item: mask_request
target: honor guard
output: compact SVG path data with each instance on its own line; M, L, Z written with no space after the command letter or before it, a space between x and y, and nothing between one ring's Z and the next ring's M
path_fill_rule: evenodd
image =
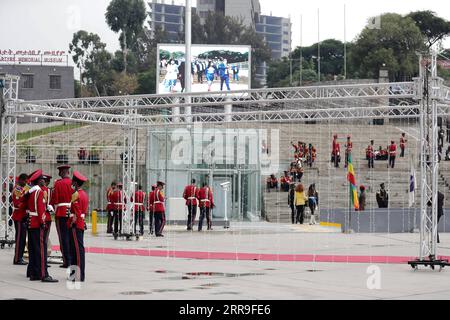
M54 186L50 204L55 209L55 222L60 244L60 248L63 259L63 264L60 268L67 268L70 264L69 231L67 225L68 217L70 212L71 200L73 192L69 173L71 167L67 165L63 165L58 167L60 179L59 179L54 182Z
M85 219L88 212L89 200L87 193L82 188L83 185L88 179L75 170L73 174L72 184L75 191L72 196L69 221L71 257L72 267L76 266L75 276L75 280L78 281L84 282L85 278L85 259L84 236L84 232L86 228Z
M165 225L165 198L162 191L164 188L165 183L158 181L157 183L157 187L154 193L154 200L153 204L155 228L155 235L158 237L163 237L162 233Z
M106 193L107 203L106 209L107 215L107 233L109 234L113 233L112 229L113 215L113 211L114 211L112 202L111 201L111 196L116 189L117 188L117 184L116 182L112 182L110 187L108 188Z
M122 217L124 206L123 192L122 190L123 186L122 182L117 184L117 189L113 192L110 199L111 199L112 206L113 210L113 221L114 229L113 231L114 239L118 238L119 232L121 235L122 231Z
M157 187L156 185L152 185L151 190L149 193L147 200L147 209L149 212L149 233L152 235L154 232L154 227L153 229L154 223L154 208L153 210L154 205L154 201L155 191Z
M406 143L407 143L406 134L404 133L402 133L402 135L400 139L400 147L401 151L400 156L402 159L405 155Z
M47 206L42 188L44 186L45 182L42 175L42 170L38 170L30 177L30 181L32 188L28 191L27 202L27 211L29 223L28 230L28 242L29 262L27 270L27 275L31 281L41 280L43 282L59 282L48 275L47 266L47 249L45 245L45 232L46 226L45 219Z
M374 160L375 156L374 149L374 140L371 140L370 144L367 148L366 151L366 155L368 162L368 167L373 169L374 167Z
M15 231L15 251L13 263L15 265L26 265L27 263L23 260L23 256L26 243L27 225L27 216L26 209L27 205L26 202L25 195L29 189L27 184L28 176L27 174L21 174L18 179L13 191L13 200L12 198L14 209L13 208L12 220L14 221Z
M42 190L44 194L44 198L46 203L46 218L45 220L46 226L44 234L44 244L48 249L49 238L51 227L52 222L52 218L51 215L54 214L54 208L49 204L51 199L52 190L48 187L52 178L50 175L43 175L44 182L44 186L41 187Z
M397 153L397 146L394 141L391 141L391 144L388 149L389 155L389 160L388 167L391 167L393 170L395 166L396 155Z
M335 168L337 168L339 167L340 157L340 145L337 140L338 139L338 135L334 135L332 145L332 161L334 164Z
M186 200L186 204L188 211L187 225L187 229L188 231L192 230L192 227L195 222L197 210L198 203L197 198L197 191L198 189L196 185L196 180L192 178L191 184L185 187L183 194L183 198Z
M200 203L200 216L198 228L198 231L202 231L202 230L203 221L205 217L206 215L207 225L207 230L212 230L211 211L211 210L214 206L213 194L211 189L206 182L205 184L204 182L203 186L198 192L197 198L199 199Z
M135 216L134 223L135 221L134 228L134 233L136 234L137 225L139 225L140 236L144 236L144 225L145 205L144 207L145 200L145 196L146 196L144 191L142 191L142 187L143 186L139 185L137 190L134 195L134 212Z

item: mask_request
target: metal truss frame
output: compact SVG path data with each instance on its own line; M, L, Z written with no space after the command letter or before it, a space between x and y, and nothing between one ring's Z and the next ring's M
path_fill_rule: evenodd
M421 239L419 261L436 258L437 214L437 115L450 115L450 88L443 86L436 72L436 58L431 59L431 69L421 68L421 76L413 82L365 84L248 90L219 93L197 93L162 95L145 95L54 100L28 101L19 101L17 95L9 98L9 119L15 119L6 122L8 130L2 132L2 149L8 154L6 167L2 172L2 181L15 171L15 131L16 117L29 116L68 121L98 124L118 125L124 128L123 181L124 186L123 195L125 204L123 232L126 237L134 234L134 202L133 198L136 185L136 157L137 129L162 126L182 126L192 122L213 123L220 124L230 122L295 122L385 118L419 118L421 123L421 183L422 192L421 207ZM411 99L415 103L392 106L386 105L390 99ZM188 115L179 113L180 106L192 111ZM9 203L2 200L2 208L9 207ZM346 102L358 102L357 106L353 105L349 106ZM217 112L219 107L224 107L224 112ZM232 110L225 106L234 105ZM429 201L433 204L428 208ZM431 74L430 80L426 77Z
M1 112L1 125L0 132L1 136L0 157L0 177L2 196L0 200L0 244L2 248L7 244L10 245L14 244L15 232L14 226L11 215L13 209L12 198L12 191L11 184L13 184L16 173L16 158L17 146L16 142L17 134L17 117L13 114L16 108L16 101L18 100L19 84L20 76L5 75L5 87L3 92L3 96L5 103L5 108Z

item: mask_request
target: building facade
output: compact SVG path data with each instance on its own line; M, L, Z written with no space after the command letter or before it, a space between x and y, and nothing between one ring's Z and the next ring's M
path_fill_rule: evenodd
M246 26L255 27L260 15L261 9L260 5L259 0L197 0L197 11L203 24L205 19L209 12L219 12L223 14L237 19L241 19Z
M74 89L74 68L70 66L54 66L26 65L17 64L13 65L0 65L0 76L7 74L10 74L20 76L20 83L19 98L25 100L42 100L57 99L74 98L75 94Z

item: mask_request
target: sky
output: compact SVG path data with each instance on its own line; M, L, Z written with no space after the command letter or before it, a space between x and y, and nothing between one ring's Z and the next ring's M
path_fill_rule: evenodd
M0 20L2 24L2 31L0 35L0 49L22 50L26 49L45 50L68 50L68 45L72 38L73 33L81 29L99 34L102 39L107 45L108 50L113 51L119 49L118 35L112 32L106 24L104 15L110 0L1 0ZM367 23L369 17L376 16L386 12L394 12L402 14L418 10L432 10L442 17L450 20L450 1L440 0L425 1L421 0L378 0L374 1L360 0L317 0L313 1L287 0L260 0L262 14L291 17L293 34L292 39L293 48L301 43L306 47L318 41L318 9L320 13L320 40L331 38L344 40L344 4L346 8L347 41L353 40ZM450 38L445 43L445 47L450 47ZM173 0L178 4L184 3L184 0ZM302 33L299 20L302 15ZM171 0L165 1L170 4Z

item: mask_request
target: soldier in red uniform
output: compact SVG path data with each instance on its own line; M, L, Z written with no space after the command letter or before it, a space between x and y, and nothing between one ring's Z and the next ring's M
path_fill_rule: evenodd
M345 168L347 168L348 164L349 157L352 152L353 144L351 140L351 136L348 136L347 139L347 141L345 145Z
M145 207L144 202L145 204L145 198L146 194L145 193L142 189L142 185L138 185L138 189L139 190L135 191L134 198L134 212L135 216L134 223L134 233L137 234L136 231L138 223L139 225L140 235L143 236L144 234L144 223Z
M334 134L332 145L332 162L333 162L335 167L337 168L339 167L340 157L340 146L337 140L339 136L335 135Z
M163 237L162 233L165 225L165 198L162 192L164 188L165 183L158 181L156 190L154 192L154 200L153 205L155 225L155 235L158 237Z
M85 219L88 212L89 200L87 193L81 188L82 186L88 179L78 172L74 170L72 182L75 191L72 196L69 221L70 235L71 261L73 266L77 266L75 273L75 280L83 282L85 279L85 260L84 237L84 232L86 228Z
M49 175L43 175L44 182L44 186L41 187L42 190L44 194L44 199L46 203L46 218L45 220L46 226L44 234L44 243L45 247L48 247L50 231L51 229L52 219L51 215L54 214L54 208L48 203L50 203L52 190L48 187L50 183L52 177Z
M27 225L26 202L25 195L29 189L27 185L28 175L26 174L21 174L18 178L16 185L14 187L12 198L14 209L12 216L12 220L14 221L15 231L15 251L13 263L15 265L26 265L27 263L23 260L23 256L26 243Z
M389 162L388 167L391 167L393 170L395 166L396 152L397 154L397 147L394 141L391 141L391 145L390 145L388 150L389 152Z
M288 192L289 190L289 185L290 185L292 181L291 182L291 177L289 176L288 171L284 171L284 175L280 177L280 182L281 190L284 192Z
M106 210L107 214L107 233L109 234L113 233L112 229L113 215L113 205L110 198L111 198L112 193L114 192L117 186L117 184L114 180L111 184L111 185L107 190L106 194L107 202Z
M112 193L110 197L112 205L113 211L113 220L114 228L113 233L114 239L118 238L119 232L121 235L122 231L122 216L123 210L125 206L123 202L124 201L123 196L123 192L122 190L123 186L122 182L117 184L117 189Z
M192 179L191 184L185 187L183 194L183 198L186 200L186 204L188 211L187 226L187 230L190 231L192 230L192 227L195 222L196 215L197 211L198 202L196 197L198 188L197 188L195 179Z
M27 277L29 277L31 281L41 280L43 282L58 282L58 280L54 279L48 275L47 268L47 249L45 245L45 229L46 227L45 220L47 206L42 188L44 186L45 182L42 175L42 170L37 170L30 178L30 182L32 186L27 195L27 210L29 223L28 230L28 242L29 262L27 270Z
M214 204L213 193L211 189L208 185L207 183L203 183L203 187L198 191L197 199L198 198L200 202L200 216L198 228L198 231L202 231L202 230L203 221L205 217L206 215L207 225L207 230L212 230L212 228L211 209L214 208Z
M70 261L69 234L68 226L67 222L70 211L71 199L73 192L70 176L70 166L66 165L58 167L60 179L59 179L54 182L54 186L50 204L55 209L55 221L60 244L60 248L63 259L63 264L60 268L66 268L70 265Z
M149 193L147 200L147 209L149 212L149 233L152 235L154 231L153 224L154 226L154 212L153 208L155 191L157 187L155 186L157 185L152 185L151 190Z
M400 146L401 152L400 156L402 159L405 155L405 152L407 140L405 136L407 135L404 133L402 133L402 135L400 139Z
M371 140L370 145L367 147L366 152L366 156L368 161L368 165L369 169L374 168L374 160L375 156L374 149L374 140Z

